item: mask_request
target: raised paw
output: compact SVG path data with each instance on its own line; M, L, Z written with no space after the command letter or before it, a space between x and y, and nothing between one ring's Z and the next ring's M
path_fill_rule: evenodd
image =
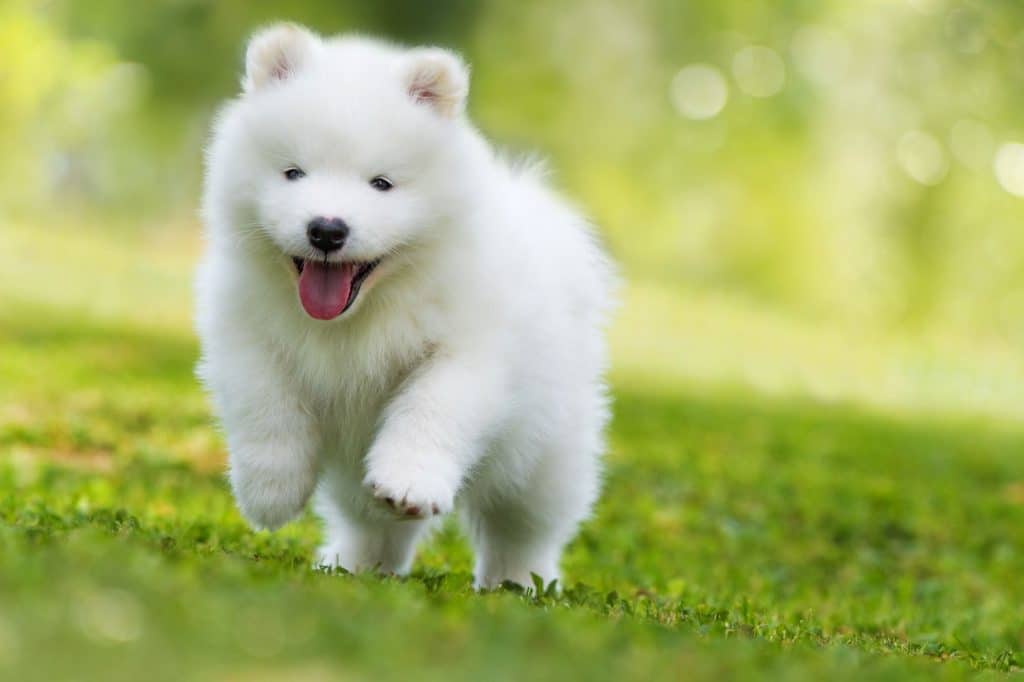
M416 520L430 518L443 515L449 512L453 505L452 494L442 490L433 491L421 490L408 486L397 487L367 479L367 484L375 500L383 507L401 519Z

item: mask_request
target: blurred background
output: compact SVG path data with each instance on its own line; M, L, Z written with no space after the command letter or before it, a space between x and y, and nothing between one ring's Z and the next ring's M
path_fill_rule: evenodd
M498 660L509 678L654 679L684 669L719 680L784 656L833 662L805 679L871 679L856 663L872 652L899 651L1018 672L1024 664L1024 457L1024 4L1017 0L458 0L445 2L342 0L0 0L0 633L0 679L120 679L183 679L207 667L203 680L328 679L316 668L268 677L264 668L314 656L369 679L490 679ZM311 515L275 533L253 533L238 515L224 479L224 443L192 371L198 351L192 327L192 277L203 244L198 214L203 148L217 105L237 92L246 38L255 28L280 18L302 22L325 34L356 30L410 43L441 43L463 52L473 66L469 114L505 151L549 157L556 185L588 211L623 272L622 302L611 328L613 413L604 498L564 557L566 584L583 583L608 623L553 608L519 610L511 595L468 600L472 557L452 522L418 556L413 581L334 580L306 570L321 532ZM641 632L619 618L631 599L660 626ZM398 651L412 661L408 671L391 665Z
M236 93L245 39L254 28L278 18L304 22L325 34L357 30L412 43L441 43L461 50L474 65L470 114L500 147L549 156L559 185L589 211L629 281L615 333L615 372L620 382L658 384L674 381L863 403L888 409L953 410L1017 417L1023 405L1024 264L1024 5L1010 0L791 0L784 2L461 0L434 3L309 0L290 2L155 0L144 7L117 0L5 0L0 6L0 177L0 243L8 255L0 278L9 304L36 301L183 331L189 321L189 274L200 245L197 209L203 144L217 104Z

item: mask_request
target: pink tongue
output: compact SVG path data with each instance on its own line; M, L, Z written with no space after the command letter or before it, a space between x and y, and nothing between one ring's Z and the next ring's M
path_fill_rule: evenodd
M304 309L313 319L330 320L341 314L348 303L356 267L351 263L328 266L322 262L307 260L299 278L299 296Z

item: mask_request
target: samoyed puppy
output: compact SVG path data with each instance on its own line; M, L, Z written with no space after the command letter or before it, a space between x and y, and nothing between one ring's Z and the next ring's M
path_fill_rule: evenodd
M259 31L248 44L242 90L217 116L207 157L203 212L207 246L197 279L197 326L203 349L198 370L226 432L231 486L242 514L257 528L274 529L300 515L312 496L327 533L317 560L321 566L402 574L410 568L417 542L437 519L457 507L476 554L475 581L481 587L559 578L559 556L599 494L603 432L609 412L602 375L606 361L603 328L615 275L584 218L548 188L538 168L511 164L499 158L464 115L469 80L467 67L456 54L436 47L407 49L361 37L325 38L290 23Z

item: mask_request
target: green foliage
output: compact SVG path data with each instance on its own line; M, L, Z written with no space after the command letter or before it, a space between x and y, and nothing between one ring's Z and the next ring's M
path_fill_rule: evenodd
M860 677L880 671L960 677L968 667L933 668L918 660L927 657L999 670L1019 668L1021 507L991 483L1024 474L1014 456L1024 434L975 443L971 430L934 434L911 427L803 408L759 410L744 419L736 406L626 396L614 431L619 449L628 444L632 454L613 458L607 498L568 557L569 586L560 592L542 584L478 596L471 592L467 551L451 526L438 536L409 580L318 574L308 568L318 531L311 518L276 534L250 532L235 512L222 477L173 462L131 454L131 438L114 446L113 459L70 452L55 466L35 443L7 433L16 456L0 470L0 573L6 606L0 619L0 666L50 679L79 678L134 679L144 670L155 679L322 674L335 670L397 679L415 669L431 678L480 678L493 665L509 678L674 679L680 665L693 665L697 680L719 674ZM877 470L901 455L883 476Z
M487 133L511 151L537 150L551 157L560 182L589 209L629 273L693 289L723 290L804 315L874 326L968 330L1018 343L1024 338L1022 203L1024 172L1018 117L1024 91L1024 10L1019 3L964 0L903 0L890 3L790 2L780 3L572 0L390 2L304 0L288 3L186 0L157 0L133 11L119 0L9 0L0 11L0 37L8 48L0 73L1 198L12 213L36 215L48 200L56 221L88 208L115 215L194 215L204 138L217 103L235 94L245 38L256 27L279 18L306 22L324 33L357 30L409 42L441 42L464 51L473 64L471 111ZM688 104L708 94L679 85L677 73L701 63L720 77L725 98L706 120L687 118Z
M197 352L186 323L190 247L160 233L93 231L86 246L69 237L45 262L32 260L33 226L0 233L0 448L0 679L408 679L722 679L953 679L1022 669L1024 537L1024 428L997 403L987 416L944 402L940 413L908 395L889 403L899 385L880 380L865 397L828 361L818 371L832 378L833 402L765 393L694 369L720 371L712 353L730 344L735 324L760 331L777 366L849 345L848 335L834 341L826 330L797 334L799 344L772 345L773 326L734 306L729 324L713 321L691 327L669 316L616 333L615 411L604 498L565 557L565 585L510 586L488 595L471 591L471 554L453 522L428 542L409 579L317 573L309 568L320 531L312 515L276 533L252 532L239 517L222 475L223 447L190 370ZM683 335L692 339L689 364L673 366L643 344ZM957 387L958 365L928 356L934 364L928 386ZM870 360L851 355L856 374L877 372ZM137 254L159 251L148 268L137 268ZM991 368L1013 378L1019 370L1005 362ZM899 358L904 351L888 342L878 351ZM154 277L168 294L154 302ZM978 357L960 350L957 362L975 363Z

